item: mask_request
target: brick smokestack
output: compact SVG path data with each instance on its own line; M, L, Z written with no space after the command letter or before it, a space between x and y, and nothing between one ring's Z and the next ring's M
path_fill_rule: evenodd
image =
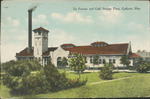
M31 53L32 49L32 10L33 12L36 8L36 6L32 7L32 8L28 10L28 53Z

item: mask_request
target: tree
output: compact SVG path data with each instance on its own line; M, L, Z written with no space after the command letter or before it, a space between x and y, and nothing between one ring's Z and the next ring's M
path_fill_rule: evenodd
M144 73L150 70L150 63L142 59L140 59L137 63L136 71L142 73Z
M8 70L11 66L15 64L15 60L10 60L10 61L3 63L1 66L2 71L4 71Z
M84 55L80 54L75 54L77 55L69 60L69 65L73 70L79 74L79 80L80 78L80 74L84 73L82 72L87 68L86 61L87 63L86 58Z
M99 76L101 79L108 80L112 79L113 72L112 72L114 68L114 65L111 63L105 63L100 72L99 71Z
M66 57L63 57L61 62L61 66L65 67L69 64L68 63L67 61L68 61Z
M129 56L128 56L125 54L121 57L120 62L120 63L126 66L127 68L131 62L129 60Z
M24 61L9 61L11 62L7 62L4 66L7 66L3 69L5 70L5 75L3 75L2 80L3 80L3 84L7 86L7 87L11 89L11 92L21 92L20 89L24 86L20 83L23 81L22 78L26 78L29 74L30 76L31 70L29 68L28 63L27 63ZM12 63L14 64L9 64ZM9 65L9 69L8 67Z
M94 55L93 62L93 64L94 66L99 64L98 61L99 63L98 58L99 60L99 55L98 54ZM93 69L94 71L94 68Z
M144 52L146 52L146 50L141 51Z
M141 52L141 50L136 51L139 52Z

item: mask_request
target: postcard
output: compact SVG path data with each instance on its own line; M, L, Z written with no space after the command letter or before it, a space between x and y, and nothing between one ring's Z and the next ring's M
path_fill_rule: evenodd
M114 1L110 0L102 1L104 0L56 0L58 1L52 0L11 0L13 1L5 0L1 2L1 98L123 98L127 97L131 98L144 97L150 97L150 76L150 46L149 7L149 1L132 1L118 0Z

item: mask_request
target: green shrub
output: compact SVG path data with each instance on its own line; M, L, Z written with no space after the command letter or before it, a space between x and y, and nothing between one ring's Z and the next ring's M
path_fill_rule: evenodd
M33 71L40 70L42 66L41 65L40 63L39 65L39 61L31 60L26 59L26 60L15 61L13 60L7 62L2 64L2 70L5 72L13 73L17 75L19 74L16 74L17 73L19 73L21 75L20 73L23 73L25 64L27 66L29 70ZM14 71L18 71L17 70L19 71L17 72L14 73L14 72Z
M22 78L21 86L22 84L21 89L21 91L24 91L21 93L28 94L35 94L44 93L50 91L51 89L50 85L46 79L46 77L41 69L41 72L39 72L33 75L30 75L26 77Z
M144 73L150 70L150 63L142 59L140 59L137 63L136 71L142 73Z
M52 91L58 91L64 89L66 89L83 85L87 82L87 80L83 81L81 81L78 79L74 79L72 80L67 78L65 72L63 73L59 73L56 67L50 62L46 66L41 68L40 72L37 72L33 74L30 69L28 65L28 63L24 62L24 61L20 63L18 61L12 65L7 71L6 69L6 74L2 76L3 84L6 86L11 89L11 94L19 95L20 94L38 94L47 92Z
M111 80L112 79L113 71L112 73L114 66L111 62L110 64L106 63L105 63L103 67L102 67L100 72L99 73L99 77L102 79L107 80Z
M66 89L82 85L83 85L88 81L81 81L78 79L79 80L73 79L74 80L69 79L66 77L66 73L65 72L61 73L59 73L57 69L54 65L54 64L51 63L51 62L47 62L49 63L44 67L44 72L46 76L46 78L49 83L51 87L51 91L56 91L64 89Z
M10 92L13 94L25 94L40 93L37 90L38 86L39 85L43 85L43 83L47 80L44 80L43 76L39 76L42 75L37 73L35 75L31 74L31 70L34 68L31 69L33 62L34 61L24 60L22 61L13 61L7 62L3 64L3 68L5 71L5 75L2 76L2 80L4 85L5 85L12 90ZM34 70L39 69L41 65L37 62L36 65L37 63L36 67L37 66ZM40 84L37 85L36 81L37 82ZM44 91L41 89L40 89L40 90ZM34 62L36 62L35 60Z

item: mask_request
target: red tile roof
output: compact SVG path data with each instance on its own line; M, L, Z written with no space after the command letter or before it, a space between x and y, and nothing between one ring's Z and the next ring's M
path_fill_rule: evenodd
M104 46L94 47L89 45L87 46L79 46L68 48L63 48L63 49L68 51L72 53L81 53L86 55L99 54L103 54L101 55L106 54L122 54L122 55L127 52L128 47L128 43L123 43L125 44L110 44L106 46ZM30 53L27 53L27 48L17 54L16 56L33 56L34 51L33 50L32 48L32 53L28 54ZM48 56L50 53L50 51L54 51L58 48L56 47L50 47L52 48L48 48L48 51L42 54L44 55L41 56ZM132 57L136 57L134 56L138 57L134 52L132 55Z
M44 55L41 56L48 56L50 53L50 51L54 51L58 48L56 47L52 47L47 49L49 50L42 54Z
M34 48L31 49L31 53L28 53L28 48L25 48L25 49L16 54L16 56L29 56L33 57L34 49Z
M66 50L70 51L72 53L80 53L88 55L89 54L97 54L95 53L100 54L123 54L127 52L128 44L129 43L124 43L126 44L112 44L105 46L96 47L90 46L78 46L71 48L63 48Z
M38 28L33 30L34 32L37 31L43 31L50 32L42 27L40 27Z
M34 48L33 47L31 53L28 53L28 48L26 48L20 52L16 54L16 57L21 57L28 56L33 57L34 55L33 56L34 52ZM49 50L42 54L44 55L41 56L48 56L50 53L50 51L54 51L58 48L56 47L51 47L47 49Z
M134 53L132 53L130 57L135 58L139 58L142 57Z
M72 46L70 45L74 46L75 46L75 45L71 43L69 44L63 44L60 46Z
M91 45L96 44L108 44L105 42L95 42L91 43Z

